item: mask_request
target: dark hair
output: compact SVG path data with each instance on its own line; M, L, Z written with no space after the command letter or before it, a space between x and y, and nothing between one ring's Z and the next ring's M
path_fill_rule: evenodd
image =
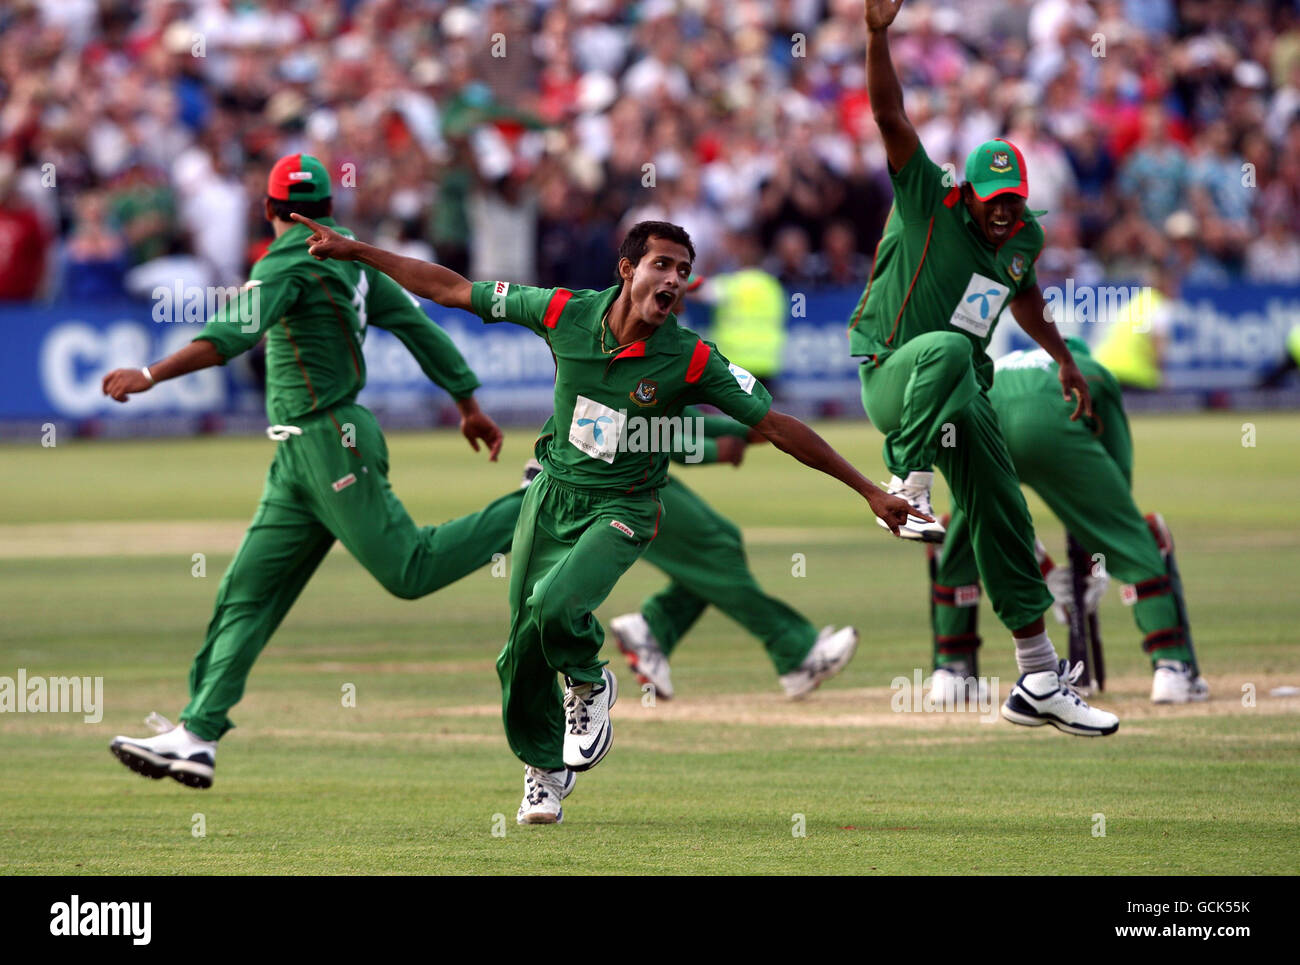
M671 223L659 221L641 221L634 225L625 236L619 248L619 263L626 257L635 267L645 255L651 238L658 238L681 245L686 249L693 264L696 257L696 253L688 233L681 227Z
M292 221L290 214L296 213L313 220L330 216L332 212L332 198L328 197L318 200L305 200L299 201L281 200L268 197L272 213L275 218L288 222Z

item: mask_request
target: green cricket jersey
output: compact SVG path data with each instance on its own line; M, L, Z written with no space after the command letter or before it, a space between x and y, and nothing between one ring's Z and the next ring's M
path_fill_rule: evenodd
M306 414L353 402L365 383L365 361L362 350L367 324L375 324L396 334L419 363L426 376L457 399L469 397L480 384L447 334L430 320L413 297L382 272L355 262L313 259L308 253L306 242L311 233L307 226L295 224L272 243L264 257L256 262L238 300L232 300L210 319L196 338L211 341L225 360L251 348L266 335L266 412L271 423L288 423ZM351 238L351 232L336 225L330 217L318 221Z
M604 319L619 293L619 285L602 291L571 291L561 288L547 289L490 281L472 284L472 310L487 322L507 321L528 328L547 340L556 361L555 412L543 428L535 450L551 476L559 482L578 487L629 493L658 489L666 480L674 424L688 404L711 404L749 427L763 419L771 405L771 395L749 372L728 362L712 344L678 325L673 314L649 337L618 349Z
M1075 404L1063 399L1057 364L1044 349L1014 351L995 360L996 378L988 397L1008 433L1013 420L1021 416L1039 418L1057 418L1066 424ZM1118 465L1130 485L1132 481L1132 449L1130 431L1123 404L1121 387L1112 373L1090 355L1087 346L1080 339L1067 339L1077 365L1087 381L1092 399L1094 417L1082 419Z
M945 174L919 146L901 170L890 173L896 195L876 255L871 278L853 314L849 330L851 355L872 357L881 365L895 349L921 333L956 330L972 341L977 379L987 388L992 382L992 364L985 351L1000 313L1009 301L1036 284L1035 262L1043 246L1044 233L1031 212L1026 211L1024 220L1016 224L1007 240L997 247L989 243L971 218L957 186L944 186Z

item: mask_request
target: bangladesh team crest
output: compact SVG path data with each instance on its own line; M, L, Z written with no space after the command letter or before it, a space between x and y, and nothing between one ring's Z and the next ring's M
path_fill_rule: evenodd
M1024 254L1017 253L1013 255L1007 268L1009 275L1013 280L1019 282L1024 275L1026 270L1026 264Z
M1012 169L1009 153L1005 151L998 151L992 154L990 165L990 170L996 173L1000 174L1009 173Z
M657 383L648 379L641 379L637 386L629 395L632 401L640 407L649 407L657 404Z

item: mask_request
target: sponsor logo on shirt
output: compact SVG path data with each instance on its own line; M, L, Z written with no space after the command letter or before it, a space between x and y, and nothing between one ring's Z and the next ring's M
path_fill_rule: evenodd
M629 393L629 397L639 406L646 407L658 404L657 393L657 383L648 379L641 379L634 391Z
M631 528L621 522L616 520L611 520L611 526L623 533L630 538L635 538L635 533Z
M336 493L355 483L357 479L355 473L350 473L345 476L333 482L332 487Z
M729 366L729 370L735 378L741 389L748 394L752 394L756 379L750 372L732 362Z
M973 273L966 289L960 298L956 309L950 319L949 324L982 338L986 336L997 318L1010 291L1008 287L977 272Z
M494 288L493 295L498 298L506 296L510 286L510 283L501 281L496 281Z
M588 456L612 464L626 425L626 414L580 395L575 402L569 434L569 442Z

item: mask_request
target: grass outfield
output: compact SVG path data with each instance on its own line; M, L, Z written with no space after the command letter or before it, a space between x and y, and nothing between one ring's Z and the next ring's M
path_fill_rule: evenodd
M609 648L623 685L611 757L579 781L560 827L516 827L523 777L502 736L493 663L507 623L504 581L486 569L416 603L389 598L345 552L332 553L260 660L222 748L214 788L205 793L137 777L106 753L113 734L144 734L141 719L154 708L173 718L184 702L186 670L207 622L219 578L253 509L274 444L253 438L0 447L0 676L102 675L106 708L96 725L71 714L0 714L0 872L8 874L440 873L895 873L1272 874L1300 872L1300 698L1270 697L1272 687L1300 684L1295 574L1300 572L1300 415L1220 414L1135 419L1138 503L1164 512L1177 536L1197 645L1213 699L1202 706L1153 708L1146 700L1151 678L1129 614L1112 588L1101 608L1112 686L1097 703L1122 715L1117 735L1093 741L956 714L891 713L891 680L928 666L929 638L922 552L886 537L849 492L767 448L751 450L745 467L680 469L687 482L746 529L752 567L767 589L804 610L816 624L855 622L863 641L850 668L802 704L784 702L760 645L727 619L710 611L674 657L677 700L644 708L616 650ZM436 521L471 510L517 481L529 434L511 432L502 465L486 467L455 434L393 436L393 483L417 521ZM879 479L879 435L857 423L820 427L849 458ZM1000 676L1003 699L1015 677L1012 648L984 602L984 674ZM638 563L599 613L606 623L663 583L658 571ZM1061 530L1030 497L1046 541L1060 559ZM804 553L807 577L792 576L792 554ZM193 553L206 554L206 577L193 577ZM356 685L356 707L342 707L343 685ZM1255 425L1255 447L1242 447L1244 421ZM1105 837L1094 837L1094 814L1105 814ZM201 813L207 836L191 833Z

